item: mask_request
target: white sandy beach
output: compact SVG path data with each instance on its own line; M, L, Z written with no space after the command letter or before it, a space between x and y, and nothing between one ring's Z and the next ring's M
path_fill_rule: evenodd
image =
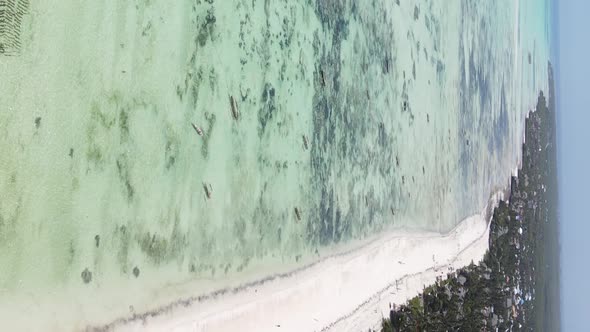
M132 331L276 331L280 326L280 331L355 331L377 328L382 317L387 316L389 303L403 303L420 292L424 286L434 283L438 276L445 277L450 268L454 270L472 263L481 261L488 247L489 223L485 218L486 211L468 218L446 235L420 232L393 232L385 235L358 250L326 259L320 263L298 273L215 300L207 301L172 311L168 314L117 326L115 330Z
M403 303L443 273L482 259L488 244L488 210L456 223L480 210L490 194L505 184L511 168L519 162L525 109L531 109L539 89L547 84L542 16L535 9L539 2L506 0L467 7L459 1L337 2L324 8L311 1L171 1L157 0L80 2L72 0L16 1L23 21L10 21L21 46L0 57L0 282L0 330L76 331L94 327L120 330L275 331L280 331L364 330L379 323L390 302ZM240 119L233 119L227 96L238 98ZM195 123L206 133L194 134ZM204 186L213 191L211 199L203 191Z

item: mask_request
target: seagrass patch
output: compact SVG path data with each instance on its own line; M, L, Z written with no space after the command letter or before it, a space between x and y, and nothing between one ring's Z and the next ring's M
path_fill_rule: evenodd
M29 11L29 0L0 0L0 55L11 56L20 54L21 46L21 33L23 18Z

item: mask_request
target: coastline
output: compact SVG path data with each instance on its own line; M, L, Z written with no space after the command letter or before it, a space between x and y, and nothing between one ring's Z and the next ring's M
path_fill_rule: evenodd
M449 268L456 269L467 264L481 260L487 249L489 229L489 205L494 205L503 194L499 192L490 198L490 203L478 214L466 219L451 231L443 235L431 232L392 231L382 235L368 244L357 249L328 257L306 268L263 282L254 282L228 292L224 296L216 297L166 310L161 314L148 313L129 320L120 320L106 326L95 327L100 330L182 330L213 331L239 329L262 331L273 330L280 326L282 331L332 331L370 326L380 321L381 313L376 307L386 311L388 302L401 303L418 293L424 285L434 282L437 277L444 276ZM393 293L397 281L400 289ZM366 315L372 311L376 315Z
M225 235L232 231L218 226L235 216L241 216L241 212L224 213L223 203L232 201L232 206L257 206L260 201L262 209L277 203L271 199L285 187L289 193L276 211L292 211L293 205L321 202L319 194L308 195L336 188L336 205L339 205L344 216L345 211L354 211L356 206L364 211L349 218L353 222L344 225L366 224L372 208L365 208L391 196L398 197L395 207L407 207L410 212L400 211L400 220L432 221L434 214L417 215L410 211L429 212L431 207L436 207L438 212L455 211L446 204L460 202L453 183L465 174L458 172L450 181L436 182L435 179L447 179L435 170L447 161L454 170L454 147L461 143L449 138L449 143L430 149L428 142L447 131L446 112L426 113L434 106L447 105L452 111L456 102L453 95L421 101L423 94L432 95L429 91L438 91L435 82L431 88L430 79L441 75L436 64L444 64L444 73L455 73L455 51L460 48L455 39L445 41L453 51L450 54L436 50L441 41L430 37L425 27L408 21L408 31L416 32L410 44L422 42L424 54L428 50L431 56L425 55L425 60L402 51L394 70L398 75L403 71L404 81L387 79L381 83L381 77L369 71L368 77L378 77L367 89L367 99L374 86L381 87L382 83L399 86L393 90L401 93L401 86L406 84L405 70L418 63L418 74L408 75L409 95L417 119L427 119L426 121L416 121L413 128L405 125L406 114L413 122L414 114L402 113L402 116L384 119L384 123L404 123L402 130L388 126L383 133L396 133L394 147L385 151L401 150L402 166L398 168L409 182L413 166L426 163L416 175L418 185L404 187L404 177L387 177L389 182L379 181L379 172L367 175L354 168L349 186L336 184L332 175L316 183L320 187L299 192L293 188L308 188L297 183L315 179L318 174L338 174L351 172L351 169L334 166L348 164L328 155L326 160L338 160L330 167L318 168L317 173L309 173L306 166L311 157L305 157L302 164L299 149L289 150L291 142L300 139L299 132L313 132L311 118L303 116L297 121L292 137L278 141L284 144L270 144L273 140L260 139L254 118L246 118L238 134L230 119L230 122L218 122L211 146L216 146L218 150L231 150L227 137L238 137L244 148L236 149L242 152L212 153L212 159L201 158L210 142L196 145L179 142L192 142L190 139L184 139L185 131L194 134L189 127L176 126L182 114L179 110L193 110L191 114L197 123L206 123L202 115L202 106L189 106L188 97L178 100L173 89L177 79L184 81L185 76L192 75L196 69L184 61L191 56L192 48L176 47L175 40L179 45L185 45L183 37L198 28L188 21L197 20L199 15L181 15L185 10L182 4L172 5L161 3L164 6L141 9L149 14L158 12L158 8L172 7L168 11L160 11L168 24L154 22L151 38L155 45L169 45L172 55L155 46L154 52L144 48L139 30L133 29L112 38L110 27L123 26L133 21L134 15L120 15L111 21L109 4L81 6L79 13L89 12L93 19L78 14L80 26L103 27L104 34L97 34L96 50L109 50L108 54L95 60L93 54L97 54L93 46L80 49L75 41L91 39L95 34L85 29L80 34L60 33L60 26L47 23L59 20L72 24L69 17L59 12L68 6L68 1L58 6L39 6L34 9L39 15L37 23L31 27L40 36L59 35L61 39L72 40L72 42L49 42L49 39L41 45L28 45L23 68L27 69L26 61L33 62L34 59L52 59L31 69L31 73L44 72L46 67L69 75L59 75L38 87L35 80L23 80L24 93L8 93L16 96L14 106L9 97L7 107L12 110L16 104L17 116L4 122L10 129L9 147L18 147L14 142L31 142L24 152L6 148L6 177L0 177L0 183L7 183L12 170L18 180L13 187L6 187L9 204L0 207L0 218L13 215L11 208L21 206L20 200L24 197L24 214L13 222L15 235L0 246L4 253L0 257L4 265L11 268L0 274L0 278L15 293L4 293L0 301L0 320L7 322L5 328L30 328L31 330L139 330L146 329L195 329L194 324L210 324L196 327L203 331L232 328L253 330L277 330L276 324L281 324L281 330L339 330L359 327L364 330L388 311L388 302L403 302L403 295L396 288L396 294L388 297L393 282L404 283L404 294L410 295L422 289L422 285L432 283L441 271L446 275L446 268L469 263L485 253L486 241L483 240L489 232L489 216L493 213L493 205L489 204L477 215L464 219L465 216L478 212L490 192L502 191L503 182L492 189L473 185L480 195L475 209L457 209L465 214L443 220L461 221L448 232L430 232L419 229L387 228L381 232L361 239L320 249L318 255L305 256L296 263L292 261L283 263L280 258L258 264L254 262L244 272L224 277L219 274L215 277L191 275L190 271L203 253L198 245L185 245L183 238L189 238L194 243L206 243L206 239L213 239L223 249L211 255L230 256L243 250L243 247L224 246L234 238L222 236L216 237L215 232ZM198 59L206 68L221 74L216 94L225 94L226 84L232 85L228 92L239 90L237 78L231 76L239 65L225 66L232 52L223 52L224 66L211 65L206 56L237 41L238 30L232 30L232 37L215 42L213 37ZM258 225L270 225L267 229L260 228L260 234L274 238L278 227L280 239L297 239L300 234L305 234L303 224L286 222L283 214L267 212L269 222ZM160 195L171 197L166 207L172 206L169 212L181 213L180 228L186 237L172 237L156 212L150 208ZM286 87L282 89L274 75L276 68L266 69L270 75L264 78L273 84L281 101L277 105L295 105L292 100L310 100L314 87L306 82L314 82L314 70L300 77L309 87L288 100ZM288 168L261 167L265 171L251 184L226 179L255 179L256 174L233 170L256 169L255 154L243 152L258 149L258 157L274 155L273 151L281 151L282 149L291 151L287 156L270 160L267 165L276 165L272 162L291 162ZM121 133L126 133L130 140L110 141L107 137L124 137L108 130L96 119L104 117L115 119L114 131L120 126L118 106L130 109L131 131L122 129ZM232 199L200 201L201 179L186 177L179 174L198 174L211 182L218 194L230 192ZM423 8L421 17L431 17L433 26L443 25L443 34L456 31L454 16L437 20L439 11ZM168 151L167 144L172 141L173 151L189 151L190 153L179 153L166 160L178 160L172 171L164 170L164 157L146 161L137 156L160 156L158 147ZM230 17L230 22L237 22L236 17L245 18L244 14L262 13L261 6L256 7L258 11L247 11L245 8L233 15L218 15L229 8L230 3L225 3L217 11L218 26L223 26ZM254 75L246 83L252 86L252 95L269 90L251 83L258 80L258 73L266 72L258 69L255 55L250 58L245 72ZM322 56L322 61L303 51L299 54L300 67L311 69L313 63L331 64L332 56ZM170 249L172 247L147 246L148 249L163 248L154 256L154 250L144 250L142 238L163 240L156 243L182 243L178 252ZM173 66L147 66L142 73L129 64L140 63L143 58L131 56L141 54L153 58L154 64L168 63L167 59L172 59ZM153 169L145 169L139 165L152 165L157 162L163 175L151 183L141 183ZM344 64L341 77L335 70L331 76L343 78L339 83L346 87L360 72L346 70ZM201 104L207 104L207 108L217 108L219 105L205 96L213 95L206 84L201 84ZM64 82L76 82L77 77L89 72L104 72L104 78L98 75L84 84L62 84ZM387 22L400 22L395 20L414 10L413 6L402 7L403 11L392 9ZM237 158L254 167L232 167L232 172L215 172ZM39 200L39 189L49 188L54 183L52 192L56 200ZM415 198L430 192L433 180L436 183L433 197L443 197L441 200L422 205L414 202L431 202L424 196ZM175 110L170 112L161 111L157 117L148 119L137 115L147 114L144 109ZM304 322L304 326L290 324L295 321L296 324L303 315L322 313L323 316L310 318L313 322ZM372 108L379 107L379 102L392 99L389 93L368 102ZM312 16L308 37L321 22L305 10L303 17ZM102 151L104 158L84 159L84 151ZM351 114L363 114L363 112L335 113L326 123L334 123L344 113L347 119ZM273 309L286 316L285 323L273 323ZM406 44L406 31L398 28L394 40ZM86 283L80 273L89 270L95 275L90 285ZM249 187L257 200L238 202L240 195L250 197L250 191L243 191ZM331 93L327 105L344 99L342 94ZM28 90L37 90L39 96L54 96L47 99L29 98ZM516 40L515 73L520 71L518 58L524 57L519 55L519 45ZM261 104L254 101L243 105L244 114ZM35 77L26 73L8 71L7 77ZM367 118L353 118L354 123L362 123L369 127L378 123L365 122ZM342 54L353 51L353 43L343 43ZM283 179L274 183L266 193L265 179ZM62 102L81 112L62 112ZM432 133L421 141L411 131ZM362 35L362 26L351 23L351 31ZM61 50L74 49L73 55L62 59ZM31 120L43 117L43 126L31 126ZM366 179L376 185L357 186L358 179ZM288 116L300 115L294 108L283 109ZM341 146L330 141L328 145L312 137L318 143L313 146ZM96 113L88 113L89 105L99 105L100 109ZM520 29L520 2L517 3L516 18ZM134 75L135 84L129 85L128 80L120 78ZM477 49L478 44L462 47L468 54L470 49ZM251 233L248 243L256 243L260 240ZM180 30L173 23L175 18L182 18ZM416 146L416 151L397 149L397 147ZM86 63L87 67L72 65L63 67L65 63ZM130 161L122 173L119 161ZM309 208L303 210L311 212L323 205L309 205ZM446 5L438 4L435 8L445 14ZM128 194L136 192L133 204L129 204ZM153 77L169 85L153 85ZM517 173L523 156L518 152L518 167L512 172ZM454 74L450 74L441 88L453 80ZM151 144L134 144L150 137ZM126 10L130 14L136 13L131 3ZM397 262L413 259L413 266ZM116 68L104 64L117 63L116 59L122 59ZM440 155L434 153L442 148L450 149ZM432 259L432 254L444 251L445 254ZM354 294L340 294L342 290L354 290ZM361 11L362 17L369 17L372 12ZM366 150L369 161L375 150ZM387 188L401 188L392 195ZM100 249L95 236L102 236ZM92 92L92 99L86 100L86 92ZM159 194L142 196L142 192L153 192ZM113 85L102 86L102 78ZM59 211L71 211L71 215L64 216ZM145 126L146 123L162 124L162 126ZM144 100L140 98L145 94L154 95ZM55 135L56 132L66 132L72 135ZM137 154L125 154L124 151L139 151ZM323 231L334 238L336 232ZM359 142L357 147L366 146L366 141ZM433 132L428 123L437 124ZM84 136L90 132L98 133L92 137ZM122 229L133 232L126 237ZM501 180L508 169L502 168ZM352 132L348 137L362 137ZM195 221L193 216L198 213L201 218ZM339 137L339 134L317 137ZM346 108L330 108L330 112ZM340 143L353 142L344 138ZM145 222L132 221L141 217ZM57 159L46 159L47 156L56 156ZM382 64L379 59L374 62L378 66ZM297 16L296 23L300 23L302 18ZM516 151L521 151L521 145L515 147ZM364 86L359 92L364 97ZM468 38L476 41L475 34ZM353 68L361 63L352 62ZM316 152L317 156L323 156L323 152ZM132 273L132 268L142 268ZM332 32L334 29L317 30ZM36 37L37 42L46 38ZM278 43L271 49L279 49ZM397 48L392 46L394 56ZM248 217L258 215L245 213ZM279 268L274 263L283 263ZM69 143L76 137L74 145ZM336 123L343 129L342 122ZM336 218L330 225L336 225ZM317 226L331 223L317 223ZM388 157L382 165L387 165ZM42 169L39 165L49 165ZM61 87L54 91L52 87ZM36 181L24 181L30 178Z
M480 214L471 217L460 223L457 227L470 227L466 223L473 218L479 219L479 223L485 223L486 227L484 232L450 258L445 261L437 260L433 266L418 273L403 276L374 295L351 314L322 331L355 331L369 328L379 331L381 327L381 319L389 316L389 303L402 304L421 293L425 287L434 284L437 279L446 279L448 273L470 264L480 262L488 250L490 225L494 210L500 201L506 199L506 190L500 190L493 194ZM452 236L447 240L453 240ZM404 286L399 287L403 282Z
M449 275L447 280L439 280L399 309L402 317L398 319L403 330L420 326L429 330L477 330L489 327L493 329L507 330L512 328L559 331L559 290L556 286L559 282L558 234L557 198L556 193L557 183L556 168L554 95L551 64L549 63L549 83L548 96L541 91L537 100L537 106L527 114L525 129L527 139L522 148L521 161L516 172L519 176L511 179L510 190L494 212L489 235L489 250L481 264L467 266L455 274ZM377 330L390 331L392 322L385 318Z
M425 285L433 284L437 278L445 276L449 268L456 269L482 259L488 247L489 223L493 209L505 192L501 190L495 193L480 213L465 219L449 232L441 233L417 230L392 230L322 253L322 258L299 267L260 271L257 275L243 276L234 280L225 280L225 287L210 282L194 287L202 280L180 285L171 285L162 291L170 294L145 309L136 307L123 316L110 316L109 311L96 316L97 307L90 311L75 307L72 289L63 293L67 295L60 302L36 301L35 307L48 314L38 319L14 321L15 326L53 330L62 330L68 326L76 330L92 330L96 331L177 330L216 331L237 329L257 331L275 330L279 324L282 331L338 331L378 326L382 315L387 315L389 302L402 303L419 293ZM1 301L6 304L13 303L11 307L2 305L4 314L14 317L24 317L19 309L30 308L32 304L26 301L21 302ZM140 289L120 289L119 299L143 291ZM98 303L97 294L85 294ZM214 291L198 292L207 288ZM169 301L174 295L176 300Z
M489 229L494 210L500 200L510 200L510 177L507 184L493 193L480 213L467 218L447 233L394 230L365 240L354 249L334 254L260 285L252 291L252 286L246 286L243 292L233 290L229 297L199 304L200 308L190 305L171 313L139 321L135 320L114 327L123 331L144 330L185 330L208 331L239 329L262 331L270 331L280 327L282 331L331 331L379 329L382 317L387 317L390 303L403 303L420 293L426 286L432 284L439 278L445 279L448 272L482 260L489 247ZM522 166L522 146L526 141L524 126L518 150L517 164L511 171L511 176L517 176ZM341 289L354 289L354 294L341 295ZM390 276L374 283L375 274ZM527 119L537 108L533 106L522 118ZM412 266L407 266L404 261L414 259ZM372 276L363 275L369 270Z
M222 290L223 296L215 296L198 302L182 299L177 302L185 304L169 306L164 313L149 312L129 318L117 320L110 324L91 328L101 330L135 331L140 329L149 331L168 330L182 331L186 330L209 331L240 329L262 331L273 331L280 327L282 331L331 331L356 330L369 328L378 329L382 318L388 315L390 303L403 303L420 293L426 286L434 283L437 278L445 278L448 272L482 260L489 247L489 228L494 209L501 200L509 200L510 184L509 179L507 184L494 192L481 212L462 221L454 228L446 233L419 231L392 230L348 246L349 250L334 249L332 254L292 271L249 282L229 290ZM518 163L511 172L511 176L517 176L522 162L522 146L525 142L524 128L519 146ZM355 291L344 295L341 289L350 289ZM523 116L528 119L530 112L536 111L534 107ZM405 263L412 260L411 266Z

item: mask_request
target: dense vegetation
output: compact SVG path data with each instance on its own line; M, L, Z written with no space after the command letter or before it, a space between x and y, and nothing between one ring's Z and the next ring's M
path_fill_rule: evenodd
M497 330L559 331L558 261L557 226L557 193L555 126L555 113L552 71L550 66L550 101L549 106L543 92L539 95L536 110L530 114L526 122L522 167L517 177L512 177L509 200L500 202L494 212L490 227L489 249L480 265L473 264L447 275L446 279L441 279L399 309L396 325L402 331L493 331ZM393 331L390 319L383 319L382 332Z

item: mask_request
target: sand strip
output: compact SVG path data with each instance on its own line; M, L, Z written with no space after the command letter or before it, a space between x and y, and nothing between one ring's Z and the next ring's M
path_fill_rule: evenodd
M440 276L445 276L449 271L481 260L488 247L489 221L489 210L487 206L481 213L465 220L447 234L402 231L390 232L358 250L329 258L298 273L221 297L174 310L169 314L132 322L122 326L117 326L117 330L230 331L332 331L364 330L377 325L383 315L387 315L389 302L402 303L414 296L426 285L432 284ZM497 201L498 194L492 201Z

